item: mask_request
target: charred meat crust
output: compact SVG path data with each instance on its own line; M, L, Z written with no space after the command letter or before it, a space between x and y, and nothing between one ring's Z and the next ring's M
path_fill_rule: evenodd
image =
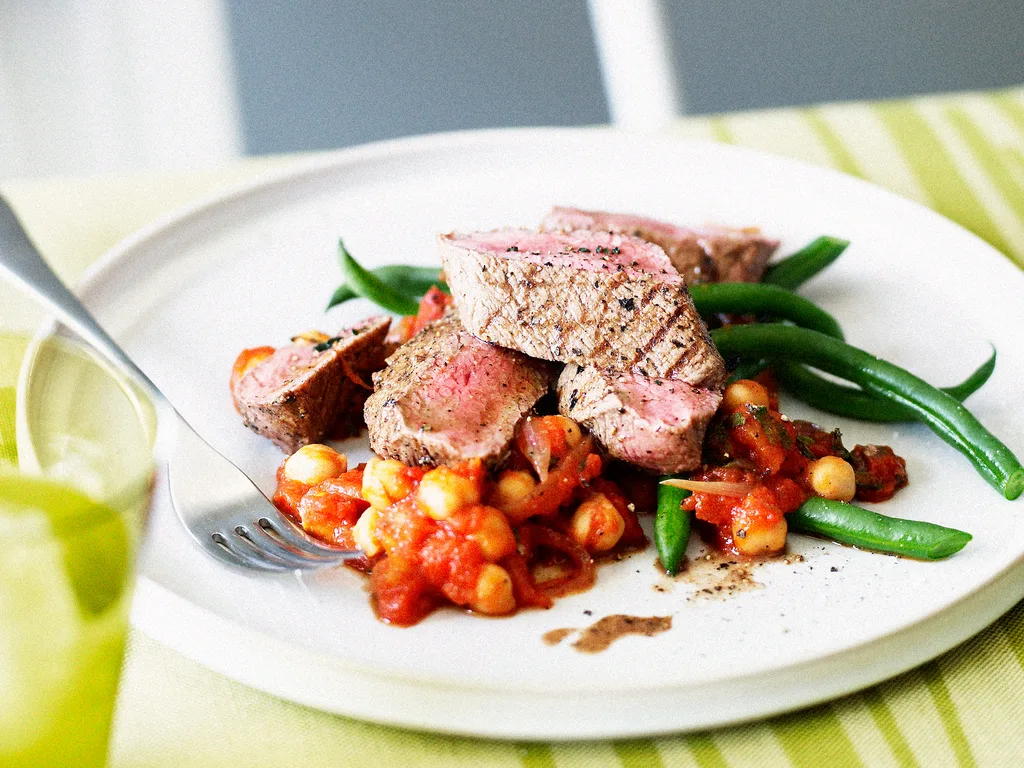
M768 261L779 245L778 241L763 236L755 230L714 227L687 228L639 216L599 211L590 211L565 207L554 207L541 224L541 230L551 232L570 231L579 229L630 234L660 246L666 253L673 266L688 284L706 282L755 282L760 280Z
M513 246L497 251L493 243L513 242L519 236L526 242L536 242L537 234L521 229L465 236L441 235L439 242L444 270L464 327L478 338L542 359L682 380L698 386L717 387L725 381L725 367L683 283L658 246L625 235L580 232L547 235L549 252L538 250L525 253ZM641 266L608 254L632 253L645 260Z
M362 408L370 389L370 376L384 365L385 350L384 341L390 326L390 318L376 315L342 331L335 337L321 344L298 342L277 349L271 357L256 366L238 381L231 395L246 426L272 441L286 453L292 453L308 443L319 442L327 437L358 432L362 425Z
M683 382L649 378L600 370L591 366L566 365L558 380L557 387L559 412L586 427L602 445L610 456L629 462L649 471L664 474L693 470L700 465L703 440L707 426L721 402L721 392L716 389L696 388Z
M555 373L550 365L513 351L487 344L467 333L453 313L431 325L396 350L383 370L374 375L375 390L365 404L365 416L372 450L378 455L410 465L439 465L479 457L489 466L497 465L508 453L516 425L548 390Z

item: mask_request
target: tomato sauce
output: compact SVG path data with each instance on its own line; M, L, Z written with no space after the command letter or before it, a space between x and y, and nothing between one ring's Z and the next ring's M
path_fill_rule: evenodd
M246 374L260 363L274 355L275 348L270 346L261 346L254 348L244 349L238 356L234 362L229 380L229 389L232 394L232 399L234 402L234 394L238 383Z
M575 422L560 416L531 416L518 427L511 454L500 471L487 471L475 460L430 470L378 459L311 485L291 479L281 463L273 502L312 535L341 547L363 549L365 556L348 564L368 574L372 602L380 620L403 627L415 624L443 605L453 605L489 615L506 615L527 607L549 608L557 596L590 588L595 579L595 558L610 558L647 546L637 514L652 513L657 505L657 481L622 463L608 462ZM785 547L785 517L814 493L807 469L825 456L840 457L855 469L856 498L870 502L886 499L907 483L905 463L886 446L858 446L847 452L838 431L828 432L808 422L791 421L779 411L776 383L768 372L747 383L761 392L760 403L721 408L705 435L704 465L690 477L699 483L715 483L714 491L696 491L684 500L683 507L694 512L702 531L721 551L742 555L770 553ZM434 287L421 300L418 315L403 318L389 339L401 343L446 313L452 298ZM233 382L274 350L268 347L245 350L235 363Z
M808 421L792 421L778 410L778 396L772 379L760 378L759 383L767 385L768 405L745 403L733 408L723 407L712 422L705 440L704 464L701 470L691 475L691 480L727 485L709 487L708 491L696 491L683 500L682 506L704 524L704 532L719 549L734 555L752 554L742 539L770 540L781 547L785 534L785 515L797 509L812 495L819 495L809 474L813 463L825 457L837 457L851 465L854 471L856 500L885 501L907 483L905 461L886 446L857 446L850 452L844 447L839 430L827 431Z
M869 502L880 502L891 498L895 492L907 485L908 479L905 460L896 454L887 446L858 446L851 451L851 460L857 479L857 500Z
M435 286L431 286L421 300L417 314L410 328L410 338L433 322L440 319L452 303L452 297L439 289Z
M588 588L594 582L594 559L644 547L647 542L633 505L617 482L602 476L605 467L590 438L583 438L574 424L566 425L561 417L537 417L535 425L551 462L543 481L533 473L532 486L501 509L484 502L501 497L496 491L504 473L485 470L477 459L431 470L378 459L311 486L288 478L285 461L279 469L273 502L312 535L346 548L362 548L370 555L354 565L369 574L371 598L380 620L400 626L414 625L442 605L454 605L487 614L504 615L526 607L549 607L556 596ZM621 520L621 533L611 549L595 551L586 529L573 515L587 502ZM529 468L534 464L516 447L506 467ZM632 479L634 487L646 487L648 497L654 484ZM419 491L426 482L432 485L425 495Z

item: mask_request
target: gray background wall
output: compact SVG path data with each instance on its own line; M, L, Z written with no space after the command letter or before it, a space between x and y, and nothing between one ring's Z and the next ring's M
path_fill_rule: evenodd
M334 0L227 0L248 153L261 153L338 147L384 138L443 130L500 126L593 124L609 120L585 0ZM725 0L673 0L669 8L676 58L691 112L704 113L864 98L884 98L921 93L1024 84L1024 0L876 0L744 2Z

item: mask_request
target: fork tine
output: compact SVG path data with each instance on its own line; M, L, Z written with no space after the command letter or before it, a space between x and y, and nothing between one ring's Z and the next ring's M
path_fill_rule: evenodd
M317 557L327 560L336 561L361 556L361 552L357 550L344 550L328 546L315 539L295 524L283 516L270 517L265 515L257 520L257 525L266 532L270 532L290 548L312 557Z
M174 440L168 452L168 483L174 508L184 526L206 550L234 564L269 571L308 569L336 563L362 553L336 549L318 542L283 516L251 480L236 466L202 439L174 410L168 414L176 419L178 427L170 433ZM245 530L244 536L235 532L239 527Z
M236 526L235 534L246 540L263 554L272 556L292 566L292 568L306 569L322 567L339 564L343 559L335 555L332 559L317 555L309 555L292 549L270 534L257 524L252 526Z
M173 507L184 528L207 552L225 562L257 569L275 571L291 570L299 561L307 568L312 561L324 562L330 549L313 545L278 521L276 528L280 540L263 549L250 537L246 539L221 532L243 524L253 529L260 515L274 515L272 504L240 469L203 439L186 421L160 390L96 321L76 297L55 274L32 243L7 203L0 196L0 233L4 237L5 249L0 271L37 296L66 324L86 339L111 363L129 374L149 397L157 415L155 454L166 461L167 481ZM265 528L260 534L271 537Z
M279 553L278 548L264 547L262 542L254 537L249 526L245 525L237 525L233 531L234 537L238 542L239 549L247 549L254 556L288 570L306 569L323 564L320 562L315 562L296 554L285 551Z
M229 536L216 532L211 537L213 544L205 548L221 559L234 565L252 569L276 572L292 571L294 568L264 557L262 553L257 551L249 544L233 535Z

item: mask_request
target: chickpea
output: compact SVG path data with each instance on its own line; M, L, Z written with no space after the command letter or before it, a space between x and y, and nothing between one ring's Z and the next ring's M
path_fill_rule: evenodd
M563 432L566 445L570 450L580 444L583 438L581 430L577 422L564 416L557 415L546 417L547 424L552 427L559 429Z
M500 508L507 508L522 500L533 490L537 482L530 472L522 470L505 470L498 475L496 483L490 495L490 503L494 506Z
M319 344L329 340L330 337L324 332L317 330L310 330L301 333L291 338L292 343L305 343L311 345Z
M580 503L572 517L569 529L570 535L582 546L590 552L604 552L613 548L620 540L625 530L625 521L613 503L603 493L596 493Z
M383 509L390 506L410 494L414 488L405 467L400 461L372 458L367 462L363 475L361 496L373 506Z
M483 513L475 529L468 534L468 538L476 542L479 546L485 558L491 562L496 562L516 551L517 543L513 532L507 518L499 510L487 507L481 507Z
M376 536L375 527L381 511L377 508L372 506L363 512L351 530L356 544L364 553L367 557L371 557L379 553L382 549L382 545Z
M289 457L284 464L284 475L287 479L312 486L329 479L336 478L347 471L347 457L328 446L314 443L305 445Z
M736 516L732 522L732 528L734 544L741 554L751 556L766 555L780 552L784 550L788 528L785 518L781 516L776 524L767 527L750 525L750 521L741 516Z
M854 469L847 461L835 456L824 456L810 464L806 470L808 483L815 494L827 499L847 502L852 501L856 493L856 481Z
M500 566L493 563L487 563L482 567L476 586L476 594L470 605L471 609L477 612L490 615L500 615L512 613L516 607L511 578L507 571Z
M422 509L435 520L444 520L458 509L467 505L480 503L480 488L472 480L456 473L447 467L442 466L426 472L417 490L417 501Z
M728 385L723 394L722 408L726 411L736 410L748 404L763 407L770 407L770 396L767 389L758 382L747 379L740 379Z

